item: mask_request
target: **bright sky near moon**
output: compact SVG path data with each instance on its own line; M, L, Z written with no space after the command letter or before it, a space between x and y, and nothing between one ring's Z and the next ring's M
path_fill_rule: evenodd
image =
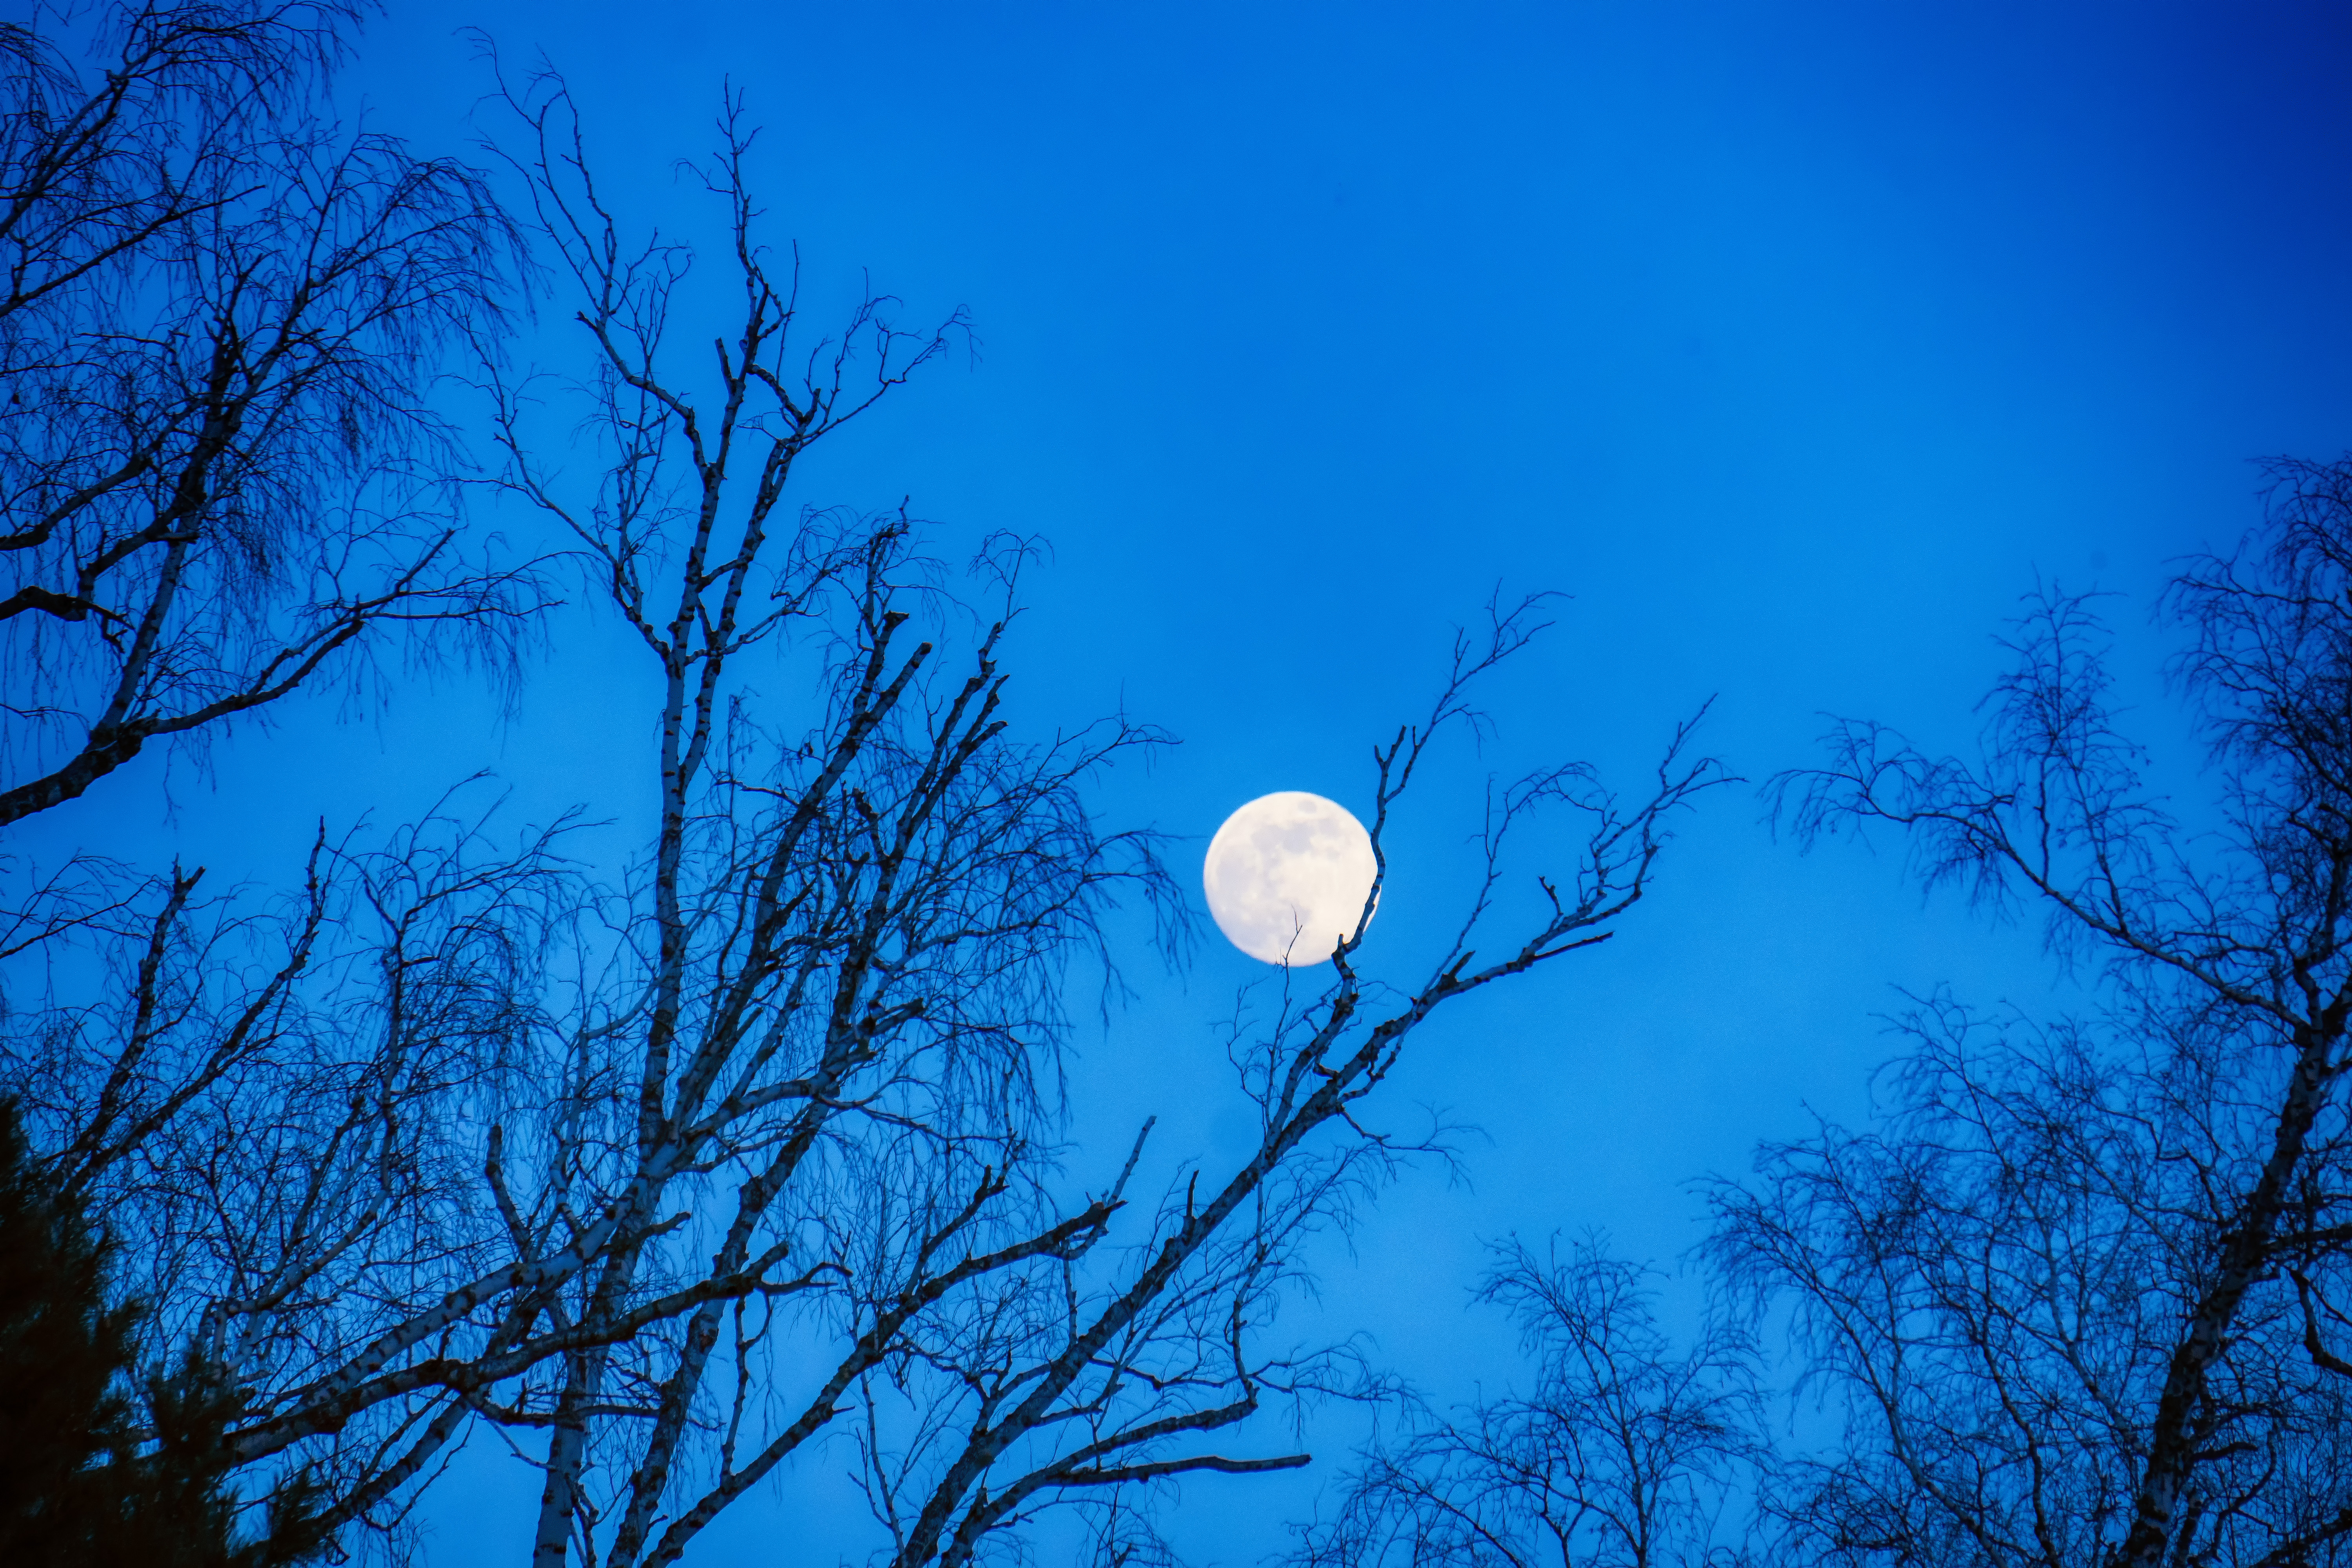
M1315 794L1286 790L1255 798L1231 814L1212 839L1203 868L1204 891L1212 914L1226 937L1244 952L1266 963L1300 967L1328 961L1341 940L1355 931L1378 869L1369 834L1352 815L1336 803Z

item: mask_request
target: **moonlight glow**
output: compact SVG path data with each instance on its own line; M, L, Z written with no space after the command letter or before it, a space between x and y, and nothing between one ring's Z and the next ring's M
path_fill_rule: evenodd
M1266 963L1299 967L1328 961L1341 940L1354 932L1374 880L1376 865L1369 834L1346 808L1311 793L1290 791L1262 795L1234 811L1214 835L1207 853L1202 878L1207 901L1219 928L1242 951Z

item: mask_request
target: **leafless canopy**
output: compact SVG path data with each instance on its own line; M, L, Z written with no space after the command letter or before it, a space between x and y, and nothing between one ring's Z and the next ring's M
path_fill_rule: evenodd
M867 1388L863 1413L868 1495L893 1533L895 1568L938 1563L959 1568L1045 1508L1076 1500L1088 1512L1104 1562L1159 1552L1147 1503L1158 1483L1190 1472L1267 1470L1307 1463L1306 1454L1231 1456L1198 1447L1208 1435L1239 1429L1267 1400L1348 1391L1357 1384L1339 1348L1297 1345L1273 1333L1281 1303L1298 1282L1307 1237L1339 1223L1409 1146L1380 1130L1374 1096L1414 1034L1441 1006L1607 939L1646 889L1673 815L1721 776L1712 762L1689 758L1679 732L1649 788L1629 804L1601 787L1581 764L1547 769L1495 792L1480 840L1485 871L1452 943L1409 987L1377 984L1360 971L1366 923L1387 875L1387 835L1433 741L1471 721L1470 686L1538 631L1535 602L1497 610L1482 634L1459 639L1451 672L1428 716L1376 751L1372 837L1381 870L1357 931L1335 954L1336 979L1318 996L1285 998L1268 1017L1237 1023L1230 1049L1241 1089L1256 1110L1255 1146L1223 1173L1193 1167L1167 1186L1143 1232L1119 1247L1110 1227L963 1300L877 1365L890 1389ZM1575 813L1585 823L1579 854L1556 878L1538 878L1538 911L1514 923L1496 911L1517 836L1549 810Z
M551 473L535 458L525 401L508 403L513 486L576 532L663 676L663 815L618 991L591 993L579 1037L631 1122L602 1131L593 1161L566 1143L538 1163L646 1212L683 1180L722 1195L708 1226L619 1251L582 1279L574 1321L618 1321L648 1289L751 1269L761 1289L715 1293L677 1326L571 1359L560 1379L507 1406L509 1424L551 1426L539 1561L672 1562L727 1505L834 1433L855 1436L868 1496L901 1563L962 1563L1059 1501L1103 1500L1102 1518L1130 1518L1114 1499L1189 1469L1253 1470L1299 1461L1200 1452L1187 1443L1248 1417L1266 1390L1315 1384L1328 1358L1261 1347L1248 1327L1284 1288L1304 1232L1330 1215L1385 1148L1351 1120L1411 1032L1438 1004L1601 938L1644 888L1670 813L1715 776L1710 764L1669 759L1653 796L1625 809L1575 768L1531 778L1498 800L1487 829L1488 881L1458 946L1418 990L1379 1011L1343 951L1337 990L1234 1044L1264 1132L1255 1155L1204 1190L1199 1171L1162 1199L1143 1237L1119 1232L1136 1156L1105 1187L1069 1193L1055 1180L1050 1099L1063 951L1092 938L1100 900L1123 886L1162 894L1147 839L1097 836L1071 794L1086 772L1154 736L1117 723L1040 748L1013 746L1003 726L998 651L1010 612L985 616L970 671L932 691L933 644L903 648L901 520L775 519L786 474L806 445L860 412L946 341L887 326L882 300L856 305L842 330L793 355L799 283L759 247L746 169L753 141L730 100L703 182L723 212L738 311L695 393L664 342L692 253L674 241L627 242L601 196L562 84L542 77L509 97L528 135L516 161L576 292L593 369L576 384L604 462L587 481ZM728 658L819 606L837 596L825 728L782 749L721 721ZM1548 804L1584 809L1594 824L1583 865L1496 959L1475 966L1470 948L1513 826ZM1466 688L1535 629L1527 605L1463 644L1435 710L1381 753L1376 843L1433 736L1468 716ZM589 1212L583 1194L548 1187L540 1212Z
M1729 1321L1711 1320L1689 1347L1678 1348L1656 1319L1652 1271L1610 1256L1598 1238L1540 1258L1515 1241L1498 1248L1478 1299L1507 1309L1518 1323L1533 1376L1529 1392L1476 1405L1451 1418L1420 1419L1397 1442L1375 1446L1337 1490L1333 1517L1306 1530L1290 1561L1303 1568L1679 1568L1736 1561L1741 1495L1755 1483L1765 1447L1753 1346Z
M992 540L961 578L928 561L906 516L806 510L787 498L799 457L947 348L962 323L904 330L890 300L859 297L822 332L804 324L797 261L763 249L748 171L756 140L730 99L701 177L718 239L698 245L635 227L605 200L564 85L546 74L500 88L497 142L572 335L572 357L542 374L488 377L503 496L570 536L590 587L654 677L644 838L604 875L572 862L569 825L517 837L473 785L392 833L320 837L302 885L270 906L209 892L193 871L82 904L28 902L23 942L74 941L43 1005L19 988L5 1046L63 1181L88 1193L140 1262L160 1348L188 1342L241 1395L226 1444L252 1497L306 1475L310 1535L394 1528L467 1435L511 1445L543 1478L531 1551L541 1567L677 1562L723 1510L790 1466L855 1461L895 1564L961 1564L1014 1541L1046 1508L1076 1502L1114 1557L1131 1549L1168 1478L1304 1463L1243 1425L1268 1401L1346 1385L1345 1355L1272 1337L1310 1234L1338 1221L1406 1146L1381 1130L1370 1098L1438 1007L1607 939L1647 889L1675 813L1720 776L1677 732L1653 781L1625 799L1571 764L1495 788L1477 842L1481 875L1455 938L1409 986L1366 978L1360 923L1318 995L1290 994L1235 1026L1230 1054L1258 1135L1231 1169L1184 1168L1147 1205L1130 1192L1154 1166L1148 1122L1105 1159L1063 1147L1066 995L1111 964L1108 917L1123 901L1174 915L1153 836L1099 827L1087 805L1094 775L1161 737L1120 718L1054 734L1015 727L1005 685L1025 542ZM1433 707L1375 752L1376 852L1433 745L1472 726L1471 689L1539 629L1533 600L1463 636ZM280 362L324 367L255 419L298 442L338 396L410 416L378 372L384 321L312 340ZM409 259L486 236L487 198L431 224L415 216L471 184L419 174L415 205L303 208L315 216L382 212ZM1530 822L1554 814L1580 826L1526 911L1504 896ZM143 623L170 627L171 593L217 538L173 514ZM241 518L276 540L297 521L257 454ZM205 353L246 353L244 319L213 310ZM245 472L234 443L204 458L206 476ZM307 311L340 274L285 295ZM209 670L210 650L146 668ZM488 309L460 279L452 310Z
M1791 1307L1801 1345L1848 1427L1843 1451L1793 1471L1781 1502L1817 1562L2290 1565L2342 1562L2352 1536L2352 1363L2347 1363L2347 1018L2352 1009L2352 468L2279 464L2268 527L2235 557L2191 563L2167 603L2188 644L2177 670L2206 728L2215 827L2186 831L2147 784L2145 756L2114 722L2100 627L2087 601L2047 593L2032 599L1976 764L1923 756L1875 725L1841 725L1828 768L1782 780L1783 801L1805 837L1880 822L1903 830L1929 880L1961 879L1984 898L2046 910L2053 943L2106 980L2099 1015L2042 1027L1928 998L1903 1022L1913 1044L1885 1126L1862 1135L1833 1129L1766 1152L1756 1183L1720 1189L1717 1256L1736 1279Z
M9 389L0 417L0 610L10 713L0 825L74 797L160 737L195 737L321 677L350 679L376 652L497 651L541 598L528 574L499 565L457 527L450 487L461 457L430 399L447 353L493 349L517 254L513 232L477 173L324 120L326 76L357 26L349 5L159 2L107 5L83 26L46 10L0 31L0 371Z

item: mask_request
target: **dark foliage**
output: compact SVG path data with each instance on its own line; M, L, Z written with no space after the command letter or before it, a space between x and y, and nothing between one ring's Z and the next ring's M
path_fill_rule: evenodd
M190 1357L174 1372L139 1376L134 1367L137 1302L108 1300L110 1246L93 1233L73 1192L60 1188L27 1142L16 1102L0 1100L0 1561L28 1565L136 1563L161 1568L276 1568L313 1555L305 1517L307 1490L296 1483L274 1499L261 1540L236 1544L237 1502L224 1482L229 1462L223 1436L237 1404L233 1388L208 1364Z
M144 1313L91 1321L112 1337L87 1465L216 1545L229 1540L220 1475L274 1501L266 1538L237 1563L381 1544L472 1432L513 1445L541 1468L538 1564L673 1563L740 1497L826 1450L849 1454L898 1565L954 1568L1014 1549L1045 1510L1076 1507L1119 1558L1176 1477L1302 1465L1250 1418L1349 1384L1350 1356L1274 1335L1307 1246L1419 1145L1384 1131L1372 1097L1436 1009L1607 940L1644 895L1678 813L1722 777L1676 731L1653 777L1622 796L1574 763L1492 784L1475 840L1480 872L1449 945L1384 984L1360 921L1330 969L1236 1026L1228 1052L1258 1137L1227 1169L1145 1164L1150 1123L1085 1162L1068 1148L1061 1084L1075 988L1115 977L1108 919L1122 900L1180 921L1153 833L1105 829L1088 805L1096 775L1163 738L1122 718L1062 732L1014 726L1005 684L1027 542L990 540L959 586L904 515L811 510L789 497L800 457L948 349L962 319L909 331L870 293L813 333L796 262L763 247L740 101L729 100L699 180L720 218L698 263L727 286L688 292L697 247L610 210L562 83L545 73L502 92L512 184L577 349L569 371L518 379L485 355L504 492L575 542L586 587L643 650L659 688L641 766L659 809L627 863L602 882L564 858L565 826L511 837L464 794L383 834L320 835L299 884L276 900L210 894L200 868L147 879L86 865L20 897L11 944L58 960L12 985L0 1041L58 1199L101 1216ZM23 690L0 824L71 796L153 740L251 712L402 628L491 638L536 603L534 580L463 559L461 531L430 507L442 430L420 394L442 351L496 330L507 224L473 173L373 139L339 141L300 116L351 20L341 8L164 6L112 11L124 51L206 27L193 75L83 82L42 37L14 31L19 140L0 146L22 228L11 369L57 392L0 416L15 582L0 608ZM1375 858L1432 746L1478 728L1469 689L1542 628L1532 599L1459 637L1434 703L1373 753ZM135 128L122 157L74 163L83 121ZM128 1366L185 1354L127 1415ZM161 300L169 319L126 339L114 327Z

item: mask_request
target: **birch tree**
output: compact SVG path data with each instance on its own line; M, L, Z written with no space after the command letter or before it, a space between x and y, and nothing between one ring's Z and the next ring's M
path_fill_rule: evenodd
M1528 1363L1527 1388L1447 1415L1412 1409L1400 1436L1373 1445L1334 1490L1328 1517L1304 1528L1289 1561L1307 1568L1681 1568L1740 1563L1746 1498L1760 1476L1768 1451L1757 1349L1738 1325L1719 1314L1708 1316L1689 1345L1677 1345L1657 1319L1655 1271L1614 1257L1596 1237L1538 1255L1516 1239L1496 1247L1475 1299L1511 1313Z
M1605 939L1644 890L1672 815L1717 775L1677 737L1651 789L1623 803L1577 765L1497 787L1483 836L1486 874L1452 951L1413 986L1370 985L1342 947L1334 986L1235 1037L1233 1058L1262 1131L1233 1171L1161 1195L1139 1235L1119 1229L1147 1127L1117 1173L1076 1191L1054 1177L1064 966L1117 892L1169 897L1148 837L1097 834L1075 803L1086 774L1158 736L1116 722L1040 746L1010 740L1001 658L1013 603L982 612L964 673L937 676L938 643L905 644L904 519L778 512L793 463L941 350L961 321L909 334L867 299L835 332L798 350L800 279L761 246L748 171L755 140L731 99L699 182L722 214L721 241L698 255L675 240L625 238L561 81L542 75L506 97L525 133L514 154L593 365L576 384L601 447L593 473L563 472L539 456L520 396L504 426L515 490L574 534L661 675L661 819L629 921L621 989L589 995L571 1036L593 1054L565 1069L611 1097L533 1164L562 1181L514 1205L535 1247L547 1215L624 1211L640 1226L682 1180L714 1193L699 1218L583 1271L562 1311L583 1327L622 1320L645 1295L749 1269L782 1271L756 1294L715 1295L674 1324L570 1357L500 1416L549 1433L536 1562L671 1563L730 1505L847 1435L896 1563L964 1563L1073 1500L1109 1519L1174 1475L1289 1468L1303 1458L1204 1451L1196 1445L1254 1415L1269 1389L1305 1393L1330 1380L1331 1353L1263 1343L1251 1328L1295 1283L1304 1237L1341 1215L1396 1146L1358 1118L1409 1037L1441 1005ZM842 607L821 733L778 748L727 700L730 664L833 595ZM1470 720L1470 688L1539 629L1532 602L1462 641L1433 708L1377 752L1375 847L1432 744ZM1495 930L1507 843L1548 810L1583 813L1590 834L1519 930ZM669 342L693 265L720 257L734 315L707 359Z
M641 839L597 870L573 862L569 824L518 832L469 790L392 829L321 833L298 884L260 904L178 869L73 919L26 904L26 939L83 942L103 984L67 968L10 1018L9 1061L54 1166L122 1236L162 1343L193 1343L236 1394L223 1449L255 1505L302 1489L284 1552L392 1534L468 1436L509 1442L538 1468L534 1564L673 1563L763 1480L814 1465L856 1464L888 1556L908 1568L1011 1549L1055 1509L1072 1509L1107 1554L1125 1553L1177 1476L1288 1468L1306 1460L1251 1420L1268 1406L1349 1385L1345 1347L1292 1343L1271 1331L1319 1229L1340 1223L1414 1143L1382 1128L1378 1090L1437 1011L1606 941L1645 895L1678 812L1720 776L1677 730L1654 776L1622 796L1578 763L1496 783L1484 805L1463 921L1428 967L1383 982L1365 965L1371 900L1327 976L1236 1025L1229 1055L1256 1133L1227 1168L1193 1167L1145 1200L1151 1124L1076 1152L1061 1086L1075 997L1118 967L1122 906L1146 928L1183 919L1152 832L1102 826L1089 805L1097 775L1165 739L1122 717L1068 731L1020 721L1009 685L1026 542L992 539L962 574L932 562L908 517L803 505L802 458L949 349L961 318L908 330L893 300L864 294L813 325L794 256L765 248L741 103L729 100L697 183L717 216L702 246L635 222L606 197L567 89L542 74L499 86L500 141L517 210L555 291L551 371L488 380L504 498L562 540L654 692L640 765L656 788ZM1470 734L1475 687L1542 628L1533 600L1463 636L1433 703L1374 752L1372 833L1380 859L1433 749ZM1536 822L1577 823L1547 876L1524 853Z
M0 825L73 799L162 739L195 742L317 682L358 679L376 658L500 658L544 596L531 572L467 530L451 480L464 468L461 444L432 400L440 373L496 346L519 259L513 231L474 170L331 121L328 77L357 31L355 6L155 0L0 25L0 655L11 719L0 759Z
M1733 1280L1792 1310L1799 1346L1844 1422L1844 1441L1793 1464L1778 1501L1807 1561L2068 1564L2323 1564L2352 1551L2352 1358L2346 1357L2348 1017L2352 1017L2352 469L2279 463L2267 524L2235 554L2192 563L2165 601L2184 642L2175 670L2204 728L2212 826L2192 832L2168 808L2114 709L2104 637L2090 600L2044 592L2029 602L1977 761L1926 755L1874 723L1841 724L1826 766L1784 779L1784 799L1804 837L1878 824L1900 832L1928 882L1958 882L1994 907L2042 913L2053 948L2104 985L2096 1011L2042 1023L1926 997L1902 1022L1910 1042L1884 1124L1768 1147L1754 1182L1718 1188L1715 1254Z

